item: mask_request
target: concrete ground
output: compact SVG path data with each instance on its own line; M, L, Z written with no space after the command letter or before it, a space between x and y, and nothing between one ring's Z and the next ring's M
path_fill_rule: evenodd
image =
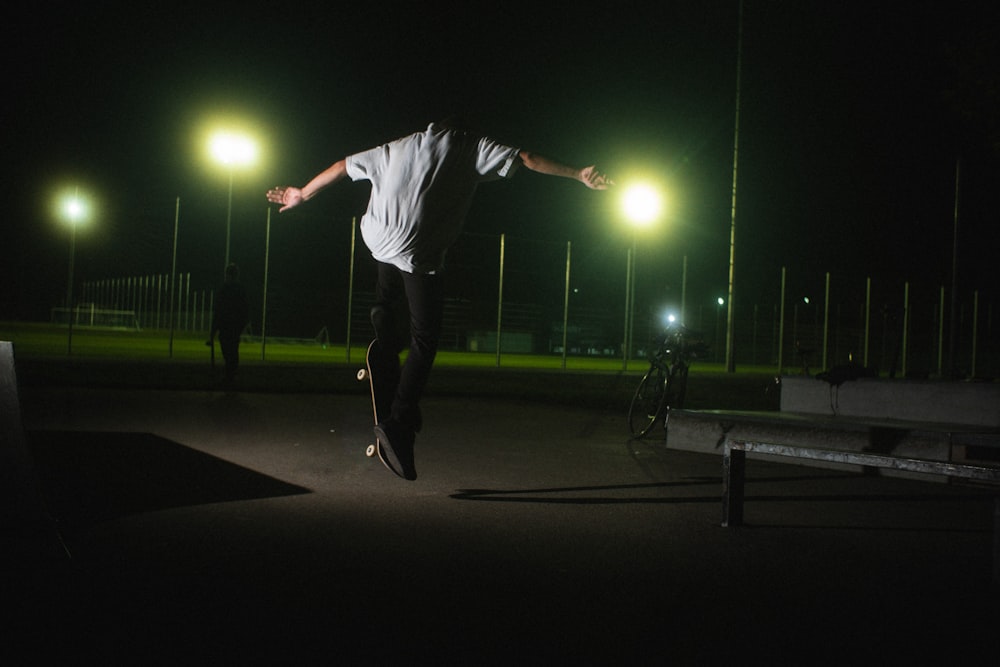
M401 481L363 453L371 439L370 400L364 391L322 395L29 387L19 392L24 428L40 494L52 519L8 519L12 561L5 571L3 598L11 619L4 627L3 664L77 663L132 664L728 664L736 661L773 664L971 663L998 652L999 595L991 589L992 497L985 489L851 474L762 461L748 462L746 527L721 528L721 457L666 448L661 434L642 441L628 440L623 413L586 407L556 406L518 399L430 397L424 406L425 428L417 441L417 482Z

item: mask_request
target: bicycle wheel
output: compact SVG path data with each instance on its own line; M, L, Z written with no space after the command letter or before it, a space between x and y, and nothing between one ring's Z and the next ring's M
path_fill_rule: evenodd
M643 437L653 428L662 410L666 384L668 379L665 369L659 366L652 366L641 380L631 401L628 413L628 422L630 433L635 437Z

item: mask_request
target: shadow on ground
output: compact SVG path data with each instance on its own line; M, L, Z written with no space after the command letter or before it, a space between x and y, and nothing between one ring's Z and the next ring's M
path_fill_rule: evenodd
M34 456L35 469L51 513L68 527L79 529L107 520L124 516L179 507L309 493L308 489L281 481L149 433L60 431L34 431L27 434Z

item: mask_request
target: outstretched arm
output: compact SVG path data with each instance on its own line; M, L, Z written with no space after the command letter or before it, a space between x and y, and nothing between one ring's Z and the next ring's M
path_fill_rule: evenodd
M529 151L521 150L519 155L525 167L539 173L573 179L579 181L591 189L604 190L615 184L606 174L601 172L593 165L580 169L574 168Z
M290 186L278 186L268 191L267 196L268 201L284 205L278 211L283 212L300 204L307 201L326 188L347 176L346 159L341 159L316 176L301 188Z

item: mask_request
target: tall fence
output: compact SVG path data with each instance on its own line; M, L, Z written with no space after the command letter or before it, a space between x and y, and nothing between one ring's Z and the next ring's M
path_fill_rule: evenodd
M632 250L493 235L463 234L449 254L442 349L495 355L499 366L505 354L620 357L624 368L640 368L648 343L665 326L668 313L702 334L711 349L707 362L724 362L728 304L717 302L712 290L687 277L687 260L668 263L637 260ZM882 376L921 377L940 375L995 376L1000 364L993 303L975 290L960 295L953 305L944 286L861 276L793 275L782 268L771 277L756 277L772 287L758 291L756 302L742 301L737 287L733 324L733 344L735 365L776 368L781 372L815 371L852 361L877 370ZM301 286L282 279L282 261L271 261L272 287L246 285L252 301L270 310L251 319L267 323L267 336L312 339L318 329L327 343L363 346L372 335L368 315L373 299L374 265L362 247L355 248L352 233L350 256L322 288L303 296ZM178 273L173 285L168 274L101 279L83 284L82 302L111 311L133 311L140 328L207 332L212 318L213 290L193 283L191 273ZM301 311L320 314L321 320L304 319Z
M165 330L171 328L184 332L207 331L211 324L214 303L214 291L206 288L192 288L191 272L177 274L172 285L171 274L163 274L110 278L86 282L82 285L82 301L74 308L86 316L87 312L114 311L131 313L138 327L142 329ZM76 324L87 324L85 319L77 317Z

